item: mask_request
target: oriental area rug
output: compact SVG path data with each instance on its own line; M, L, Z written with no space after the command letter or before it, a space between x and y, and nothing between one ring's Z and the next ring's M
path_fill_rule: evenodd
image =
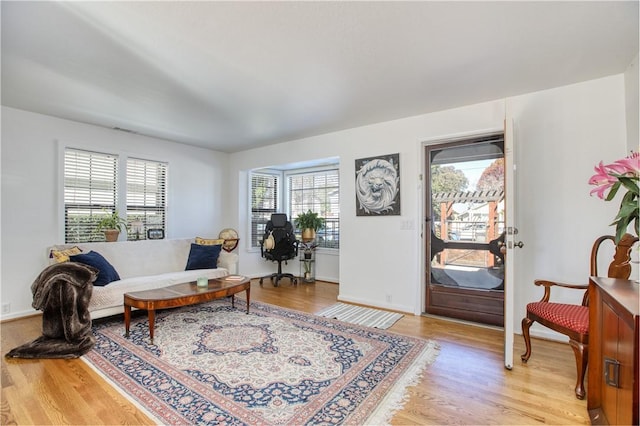
M416 383L425 369L437 356L439 349L435 342L346 323L258 302L252 302L249 315L243 308L233 308L228 299L157 312L154 345L150 344L147 318L143 314L132 320L130 338L125 338L122 318L94 322L95 347L81 358L160 424L300 425L305 424L386 424L407 399L406 388Z

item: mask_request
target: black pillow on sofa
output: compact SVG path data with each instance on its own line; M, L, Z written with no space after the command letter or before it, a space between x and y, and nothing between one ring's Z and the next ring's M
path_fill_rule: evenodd
M119 275L113 266L100 254L94 251L88 251L90 252L70 256L70 261L92 266L99 270L99 273L93 285L96 286L105 286L114 281L120 280Z
M210 269L216 269L219 255L220 254L222 245L200 245L192 243L187 264L185 270Z

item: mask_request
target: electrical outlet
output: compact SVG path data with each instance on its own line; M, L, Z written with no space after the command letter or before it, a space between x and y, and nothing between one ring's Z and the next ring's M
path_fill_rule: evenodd
M400 229L403 230L414 230L415 226L415 224L413 220L411 219L407 220L402 220L401 222Z
M386 297L385 298L387 303L391 303L392 301L392 295L390 294L386 294Z
M1 312L3 314L9 314L11 310L10 303L4 303L3 305L2 303Z

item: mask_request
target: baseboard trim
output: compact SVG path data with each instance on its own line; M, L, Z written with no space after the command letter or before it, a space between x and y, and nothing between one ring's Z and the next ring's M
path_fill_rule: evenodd
M42 315L42 312L31 309L32 310L25 310L4 315L3 314L0 318L0 323L6 322L10 321L29 317L34 316Z
M338 301L357 304L375 308L379 308L394 311L403 313L409 315L413 315L413 308L409 306L393 304L381 304L376 301L366 299L356 298L345 296L339 294L337 298Z

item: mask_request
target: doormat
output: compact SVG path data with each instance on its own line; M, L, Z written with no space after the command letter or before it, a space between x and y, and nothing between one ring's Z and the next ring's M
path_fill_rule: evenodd
M341 303L337 303L316 313L316 315L329 318L332 318L349 323L382 329L387 329L405 315L402 314L376 309Z

